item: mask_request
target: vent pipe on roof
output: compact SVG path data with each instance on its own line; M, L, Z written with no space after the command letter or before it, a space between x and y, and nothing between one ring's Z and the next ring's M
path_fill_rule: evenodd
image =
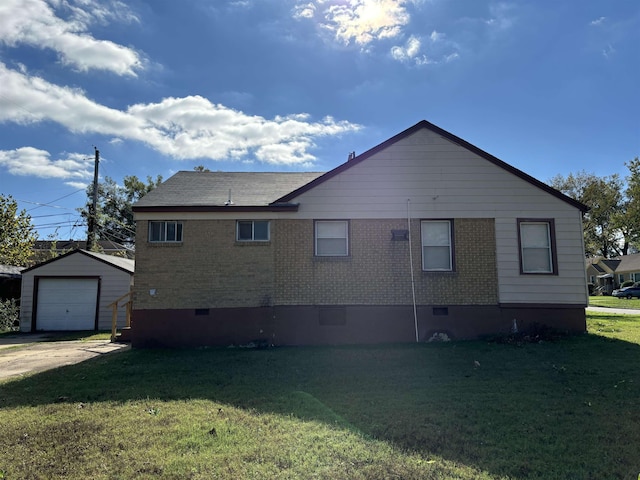
M228 199L224 204L225 206L229 206L234 204L234 202L232 200L231 193L231 189L229 189L228 192Z
M356 156L355 151L351 151L353 152L350 152L348 156L348 160L346 161L350 161L354 159L355 159Z

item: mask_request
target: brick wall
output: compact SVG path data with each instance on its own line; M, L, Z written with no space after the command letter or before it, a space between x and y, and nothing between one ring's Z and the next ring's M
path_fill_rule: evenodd
M235 220L183 221L183 242L179 244L148 244L147 239L147 221L138 222L136 248L135 309L150 309L255 307L275 305L406 305L412 302L408 241L391 241L391 231L406 229L406 220L350 220L350 257L314 257L314 226L312 220L282 220L271 221L271 241L256 243L235 242ZM454 224L456 272L440 273L423 272L419 220L412 221L412 244L417 304L427 305L494 305L498 303L494 223L492 219L455 219ZM149 289L156 289L156 296L149 295Z
M274 250L272 242L235 242L236 220L189 220L183 222L183 242L176 244L152 244L147 241L147 221L137 222L136 261L138 266L135 277L135 309L251 307L267 305L272 302ZM156 289L156 296L149 295L149 289ZM278 227L272 222L272 236Z
M455 254L455 273L445 273L421 272L421 265L420 238L414 238L413 249L418 252L417 268L420 278L416 284L417 304L466 305L494 305L498 303L498 285L496 251L495 228L493 219L454 219ZM419 232L419 222L415 221L416 226L414 230Z
M278 224L279 235L275 246L275 304L283 305L364 304L391 305L410 304L412 299L408 241L391 241L391 231L406 229L406 220L350 220L350 257L334 258L314 257L313 220L280 220ZM423 273L421 266L420 220L412 220L412 244L417 304L494 305L498 303L494 223L492 219L456 219L454 223L456 271L451 273Z

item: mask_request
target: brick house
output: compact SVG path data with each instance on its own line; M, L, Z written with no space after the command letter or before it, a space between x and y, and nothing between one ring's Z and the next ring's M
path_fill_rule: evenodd
M444 333L450 338L468 338L525 329L539 323L570 332L585 332L585 307L588 301L582 239L582 213L587 207L433 124L423 121L326 173L260 173L178 172L133 206L137 227L136 250L136 275L132 331L133 346L237 345L258 339L281 345L427 341Z

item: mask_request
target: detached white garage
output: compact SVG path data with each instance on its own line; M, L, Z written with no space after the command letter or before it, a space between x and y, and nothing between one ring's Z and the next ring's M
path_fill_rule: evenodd
M22 332L43 331L106 330L111 329L112 310L108 305L128 292L133 284L134 260L82 250L73 251L27 269L22 272L22 289L20 323L20 328ZM123 327L126 321L124 309L118 313L118 327Z

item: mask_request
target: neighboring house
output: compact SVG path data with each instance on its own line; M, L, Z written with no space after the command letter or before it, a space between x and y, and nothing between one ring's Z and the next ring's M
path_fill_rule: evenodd
M22 286L20 330L24 332L36 331L111 330L112 310L109 305L130 290L133 283L134 260L82 250L75 250L22 271ZM118 323L120 327L125 326L125 310L119 312Z
M611 294L614 289L619 288L621 284L627 281L640 282L640 253L616 257L612 259L605 259L601 257L596 257L587 259L586 268L588 282L594 286L594 293L598 293Z
M582 214L587 207L435 125L423 121L325 174L269 173L179 172L133 205L137 225L135 298L131 333L133 346L239 344L259 339L277 345L326 344L426 341L432 338L468 338L528 329L540 324L571 332L585 332L586 283L582 239Z
M87 241L83 240L71 240L36 240L33 247L33 262L38 263L42 262L77 249L86 250ZM100 252L110 255L114 255L132 259L134 258L134 251L120 244L107 240L98 240L97 247Z
M615 259L619 261L619 263L615 269L616 279L619 285L626 281L640 282L640 253L636 254L633 254L624 256L620 256Z

